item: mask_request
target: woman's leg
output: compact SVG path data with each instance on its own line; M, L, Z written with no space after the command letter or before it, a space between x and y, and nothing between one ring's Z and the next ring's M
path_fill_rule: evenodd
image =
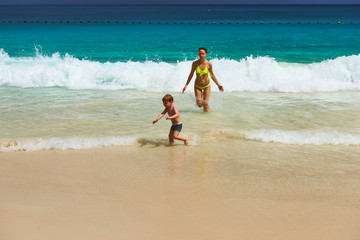
M194 90L196 99L196 102L198 107L202 107L203 106L202 95L202 90L201 90L194 86Z
M209 112L210 110L208 103L209 103L210 94L211 90L211 86L208 87L203 90L203 104L204 112Z

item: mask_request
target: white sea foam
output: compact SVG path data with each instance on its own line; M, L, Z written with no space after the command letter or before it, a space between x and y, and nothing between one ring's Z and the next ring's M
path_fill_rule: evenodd
M73 89L107 89L111 90L126 89L137 89L141 91L166 92L177 92L181 90L187 79L190 70L191 62L187 61L178 62L174 64L153 61L139 62L130 61L126 62L104 63L82 59L78 59L67 54L62 57L58 52L49 57L39 54L34 57L10 57L4 50L0 50L0 86L31 87L51 87L55 86ZM360 90L360 55L353 55L324 61L319 63L305 64L286 63L278 62L274 59L269 57L249 57L240 60L218 59L213 59L214 72L226 91L248 91L257 92L261 91L286 92L308 92L350 90ZM214 91L218 89L214 86Z
M244 139L266 142L271 142L288 144L301 145L307 144L314 145L360 145L360 134L341 133L336 131L330 132L308 131L291 131L272 129L263 129L256 131L242 131L241 134L246 138Z
M113 146L122 146L131 145L136 142L138 136L108 136L106 137L96 137L80 138L76 137L72 138L55 138L45 139L41 138L33 139L22 139L7 141L0 142L0 152L23 151L49 150L54 149L66 150L71 149L86 149L102 147Z
M132 145L136 142L143 144L149 144L158 145L167 144L167 139L156 139L138 138L138 136L132 135L130 136L117 136L97 137L79 138L81 137L65 138L51 138L47 139L41 138L34 138L20 139L9 141L4 141L0 142L0 152L25 151L50 150L56 149L60 150L81 149L87 149L112 146L127 146ZM354 145L360 145L360 134L351 133L329 132L307 131L290 131L274 129L260 129L262 130L241 131L237 134L232 131L229 132L225 131L213 133L213 140L217 142L216 138L221 138L225 136L232 138L236 138L238 137L249 140L297 145L341 145L345 146ZM189 137L191 138L190 145L198 145L198 141L202 140L195 134L194 134Z

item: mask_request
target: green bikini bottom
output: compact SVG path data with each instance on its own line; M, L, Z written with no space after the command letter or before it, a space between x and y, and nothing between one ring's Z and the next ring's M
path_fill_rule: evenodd
M202 87L198 86L195 84L194 85L195 87L201 90L203 90L210 86L212 84L210 83L207 85Z

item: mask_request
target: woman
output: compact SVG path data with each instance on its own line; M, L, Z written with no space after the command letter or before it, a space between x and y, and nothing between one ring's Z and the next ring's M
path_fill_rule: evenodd
M223 86L219 84L219 83L213 72L212 64L205 59L207 54L206 48L199 48L198 53L199 59L192 63L192 68L185 86L182 91L184 93L191 80L196 70L196 77L194 87L195 96L198 107L203 107L205 113L210 111L208 104L211 90L209 75L210 73L211 78L217 85L220 91L224 91Z

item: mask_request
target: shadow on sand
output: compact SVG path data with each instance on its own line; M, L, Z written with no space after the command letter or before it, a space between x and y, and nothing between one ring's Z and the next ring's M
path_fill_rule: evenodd
M167 139L150 139L142 138L138 140L138 144L139 142L141 147L146 146L150 146L154 147L165 146L169 147L173 145L170 145Z

